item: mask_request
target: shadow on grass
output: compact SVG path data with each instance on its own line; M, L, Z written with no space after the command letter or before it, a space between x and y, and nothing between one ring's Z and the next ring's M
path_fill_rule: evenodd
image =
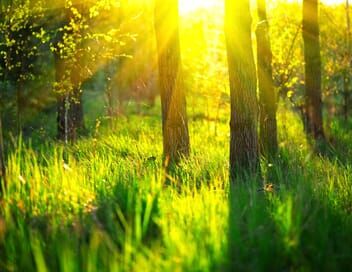
M325 158L329 159L331 161L337 161L341 165L346 166L352 164L352 122L347 123L341 120L335 120L331 125L326 142L320 144L318 147L320 151L320 155Z
M296 165L284 170L276 169L281 176L292 178L288 181L283 179L276 191L268 192L259 192L256 187L252 186L250 181L246 184L233 185L230 190L229 209L229 232L228 237L229 241L228 252L229 260L227 267L229 271L294 271L298 270L309 271L350 271L352 267L351 261L352 257L352 218L351 213L340 207L334 207L332 199L322 191L318 189L313 185L311 180L302 174L303 170L299 171L300 166Z

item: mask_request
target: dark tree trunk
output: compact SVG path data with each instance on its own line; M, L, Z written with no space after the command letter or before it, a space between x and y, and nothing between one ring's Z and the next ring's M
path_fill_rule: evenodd
M66 142L68 142L68 134L66 128L67 130L67 124L66 111L65 100L66 102L65 96L61 95L58 95L57 102L57 139Z
M58 114L57 118L58 126L58 136L57 134L58 139L67 142L72 142L76 141L81 134L84 129L83 111L82 102L82 96L80 90L75 90L65 95L60 95L58 98Z
M2 124L1 115L0 117L0 195L2 195L3 191L3 190L6 186L6 171L4 155L3 135L2 130Z
M22 112L24 104L23 101L23 91L24 91L22 79L20 79L16 90L16 115L17 121L16 119L17 127L17 135L21 135L23 126L22 121L22 117L23 113Z
M350 76L348 72L346 71L343 76L343 102L343 116L345 121L347 121L349 117L350 99ZM346 69L348 69L347 67Z
M57 112L57 139L67 142L71 142L75 141L80 134L84 129L83 109L82 100L82 93L80 89L80 85L73 78L69 76L66 69L71 69L65 65L65 61L59 58L59 56L55 56L56 62L56 81L59 87L57 98L58 107Z
M84 130L83 105L82 102L82 89L81 91L82 82L81 65L82 57L79 52L80 46L79 44L75 53L69 59L65 58L65 59L59 54L55 54L56 83L58 87L57 103L57 138L67 143L76 141L78 137ZM66 8L62 10L65 23L67 24L70 20L73 20L72 10ZM74 6L82 14L84 7L84 3ZM62 42L63 35L57 39ZM68 34L73 34L71 30Z
M62 60L58 54L55 54L55 65L57 92L57 138L62 141L68 142L69 138L68 133L68 106L69 100L65 90L67 86L65 77L66 69L64 60Z
M263 155L268 158L274 158L278 151L277 128L277 122L276 118L277 106L277 95L275 91L273 78L272 65L272 53L269 32L269 27L266 10L266 0L258 0L258 13L259 23L256 30L257 42L257 51L258 79L260 103L260 146Z
M319 31L318 12L318 0L303 0L303 34L304 46L305 68L305 111L307 122L307 134L315 140L319 142L325 139L323 124L322 107L321 73L320 37Z
M155 0L155 24L158 52L159 74L159 80L161 96L162 110L163 140L165 161L171 163L176 163L184 156L189 155L190 146L186 105L186 100L183 83L181 59L180 54L180 49L178 17L178 0L172 0L168 1L162 0Z
M232 182L243 180L248 175L258 176L260 172L257 125L258 125L258 104L256 92L257 82L255 65L252 46L251 31L251 25L252 21L251 17L249 0L236 1L226 0L225 32L226 36L231 98L231 120L230 127L231 131L230 152L230 177Z

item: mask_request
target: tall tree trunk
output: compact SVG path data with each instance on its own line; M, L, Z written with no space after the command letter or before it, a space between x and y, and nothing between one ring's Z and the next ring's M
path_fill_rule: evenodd
M106 86L105 95L106 93L107 111L107 116L111 118L115 116L113 93L113 88L112 79L116 70L115 68L116 64L114 63L110 63L112 64L109 64L105 72L106 76L105 76L107 81Z
M71 78L66 78L70 76L68 76L66 69L70 69L65 65L65 61L61 59L57 54L55 58L56 62L56 81L60 87L59 88L57 98L58 107L57 110L57 139L67 142L72 142L76 140L79 135L84 129L83 111L82 98L82 93L80 89L80 85Z
M278 151L277 128L277 122L276 118L277 106L277 95L274 87L272 67L272 53L269 32L269 26L267 18L266 5L266 0L257 0L259 22L256 31L257 41L257 63L260 104L260 146L263 155L268 158L274 158Z
M22 132L23 125L22 118L23 112L22 114L24 104L23 101L24 84L22 79L19 79L18 85L16 89L16 115L17 135L19 136Z
M65 61L59 57L61 56L55 53L55 69L56 75L57 93L57 137L58 139L67 143L69 138L68 135L68 96L65 90L67 84L66 83L65 75L66 71Z
M346 71L343 74L343 117L345 121L347 121L349 117L350 98L350 75L348 71L349 69L350 68L346 67Z
M303 33L304 47L305 69L305 107L307 123L307 134L312 137L317 141L321 141L325 139L323 124L322 107L321 68L320 41L318 14L318 0L303 0Z
M58 139L67 142L73 142L77 140L77 139L84 129L83 111L82 102L82 96L79 90L72 91L74 92L63 95L59 95L58 100L58 113L57 117L58 127L58 133L57 135Z
M80 62L83 58L78 54L79 48L78 48L74 55L69 59L64 59L59 54L55 54L56 82L59 87L57 101L58 105L57 114L57 139L67 142L72 142L76 141L79 135L84 129L83 106L82 101L82 90L81 92L82 79L80 67ZM71 9L64 9L66 22L72 21L72 13ZM75 6L80 12L84 5ZM58 39L62 40L63 36Z
M72 140L76 140L78 136L82 135L82 133L85 129L84 120L83 102L82 98L83 96L83 92L82 88L83 82L81 67L85 67L83 66L86 65L81 63L84 62L84 57L77 53L76 52L75 62L73 65L70 78L71 82L71 86L72 88L69 94L70 98L69 105L69 113L70 125L69 130L72 136L71 135ZM77 50L80 51L79 47Z
M3 135L2 130L2 125L1 114L0 116L0 195L2 195L3 191L3 190L6 186L6 171L4 155Z
M67 121L68 121L66 117L67 117L66 112L66 104L65 102L66 100L64 95L59 94L57 97L57 139L65 142L66 144L68 141L68 135L67 130L66 130L68 126Z
M230 127L231 131L230 152L230 178L232 182L239 181L248 175L256 175L260 174L257 126L258 124L258 104L256 90L257 84L255 63L254 60L251 35L251 26L252 20L250 12L250 5L249 0L234 1L232 0L225 0L225 32L226 36L231 98L231 120Z
M159 80L161 96L162 110L163 140L165 161L171 163L176 163L184 156L189 155L190 146L187 115L186 104L186 100L183 83L181 58L180 55L178 0L172 0L168 1L162 0L155 0L155 27L158 51L159 75Z

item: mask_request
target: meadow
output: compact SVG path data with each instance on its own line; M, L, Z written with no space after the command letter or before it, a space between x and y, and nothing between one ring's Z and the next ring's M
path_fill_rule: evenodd
M291 41L296 34L297 7L291 3L290 13L284 18L273 15L272 33L276 79L283 66L296 75L277 88L286 90L280 100L278 114L279 155L273 160L260 159L263 185L254 180L230 186L229 169L230 104L226 58L221 12L214 14L210 11L199 10L184 16L181 22L181 38L187 97L191 154L172 171L166 171L163 162L161 112L159 98L154 106L143 104L137 107L132 99L125 106L124 114L113 117L106 117L106 99L103 90L87 87L84 91L86 133L74 143L66 144L55 139L56 114L54 110L27 117L27 122L33 126L30 136L5 133L6 156L8 185L0 204L0 271L60 271L64 272L143 271L351 271L352 264L352 119L345 120L337 114L331 119L325 118L326 135L329 140L322 153L316 154L305 134L300 114L296 107L302 91L300 37L293 51ZM328 51L330 45L329 29L323 32L324 50ZM329 58L324 54L326 67L333 69ZM287 68L285 62L291 55L292 61ZM324 109L324 116L328 117L329 111ZM283 22L291 26L284 29ZM324 101L328 100L329 94L325 94ZM325 76L333 71L327 70Z
M154 112L148 116L132 115L115 121L112 128L103 123L93 135L68 148L52 142L34 146L27 142L15 142L16 147L8 156L8 176L11 181L1 206L0 231L1 248L0 265L2 271L221 271L229 267L238 270L262 270L347 271L351 268L352 220L351 209L352 185L352 135L346 132L338 122L334 123L334 134L341 145L338 149L331 150L330 156L322 157L314 155L306 141L299 120L294 113L280 109L280 158L274 162L262 161L262 170L267 178L266 182L274 185L263 190L256 183L238 184L231 193L228 178L228 134L226 121L217 124L219 132L215 134L213 121L195 119L190 122L193 154L185 160L174 175L166 179L161 162L161 146L160 123Z

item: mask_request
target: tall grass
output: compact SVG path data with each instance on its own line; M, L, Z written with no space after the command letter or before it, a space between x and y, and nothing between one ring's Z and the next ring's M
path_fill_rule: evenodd
M300 124L295 115L287 111L280 111L280 134L281 152L278 161L262 162L262 168L266 183L274 183L274 189L265 191L250 182L230 187L228 181L228 132L226 120L220 123L216 135L209 127L215 126L212 121L199 119L191 122L192 152L190 158L182 163L171 179L171 184L164 184L165 176L161 162L162 142L158 118L134 116L116 121L112 129L104 125L98 127L93 136L85 139L70 147L48 143L34 146L20 141L8 156L8 169L9 185L0 209L0 271L217 271L308 270L347 271L352 268L352 169L350 153L347 148L352 142L351 136L336 123L333 132L340 142L344 141L344 149L335 148L329 157L318 157L313 154L305 140Z

